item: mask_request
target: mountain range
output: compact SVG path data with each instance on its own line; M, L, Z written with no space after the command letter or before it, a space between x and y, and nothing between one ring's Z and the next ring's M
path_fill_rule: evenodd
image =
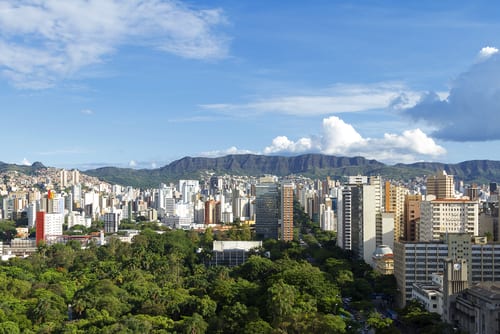
M97 177L108 182L139 187L156 186L160 183L174 182L180 179L199 178L202 172L209 172L221 175L226 174L256 176L267 174L282 176L297 174L309 177L318 178L329 176L335 179L341 179L348 175L381 175L388 179L400 179L404 180L436 173L443 170L452 175L458 180L462 180L467 183L486 183L500 181L500 161L482 160L467 161L455 164L448 164L436 162L422 162L406 164L387 165L379 161L366 159L362 157L341 157L318 154L307 154L295 156L271 156L247 154L240 155L229 155L215 158L193 157L184 157L160 168L139 170L127 168L106 167L84 171L86 174Z
M240 155L229 155L215 158L193 157L184 157L160 168L152 169L138 169L111 167L105 167L83 171L83 173L113 184L138 187L156 187L161 183L175 182L181 179L199 179L202 174L207 172L219 175L227 174L238 175L259 176L265 174L271 174L279 176L285 176L293 174L316 178L322 178L329 176L334 179L341 179L349 175L381 175L388 179L397 179L406 180L416 177L428 175L444 170L449 174L454 175L456 180L462 180L467 183L476 183L480 184L500 181L500 161L482 160L474 160L453 164L448 164L436 162L421 162L409 164L402 164L388 165L376 160L371 160L360 157L341 157L318 154L307 154L295 156L271 156L247 154ZM42 163L37 162L30 166L24 166L0 162L0 172L12 170L27 174L31 174L40 169L46 168Z

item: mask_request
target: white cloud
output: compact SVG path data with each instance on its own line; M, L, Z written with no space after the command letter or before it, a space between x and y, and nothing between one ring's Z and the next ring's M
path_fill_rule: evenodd
M130 45L152 47L183 57L195 59L208 59L221 58L227 55L227 39L217 32L216 28L227 21L220 9L198 10L178 1L136 0L106 0L92 1L82 0L62 1L8 0L0 3L0 68L4 76L17 87L39 89L50 87L59 79L70 77L86 66L103 62L122 45Z
M135 160L130 160L129 163L129 167L133 168L137 166L137 164Z
M310 151L313 147L313 143L311 138L302 138L295 142L291 141L285 136L279 136L274 138L271 145L265 148L264 151L265 154L271 154L277 152L282 152L284 151L292 153L299 152Z
M284 136L279 136L274 139L271 145L264 149L264 153L268 154L275 153L298 153L317 152L331 155L354 156L362 156L371 159L388 162L412 162L445 154L446 150L429 137L419 129L407 130L400 134L395 134L387 133L381 138L363 138L354 128L351 124L346 123L335 115L324 119L321 134L318 138L302 138L295 142Z
M418 100L420 93L411 90L401 84L389 83L378 83L369 85L351 85L341 84L309 94L305 94L277 97L264 98L252 102L240 104L230 104L224 103L199 105L202 108L219 112L232 113L239 111L243 114L250 113L276 113L307 116L308 115L320 115L336 113L355 112L377 109L382 109L390 107L395 108L406 108L414 105Z
M323 119L323 129L321 144L321 152L328 154L343 154L353 147L361 147L365 145L366 141L351 125L346 123L336 116L331 116L331 117Z
M449 94L444 100L438 93L430 92L423 94L415 106L402 111L403 114L417 120L421 120L436 130L431 133L432 136L441 139L459 142L496 140L500 139L500 132L497 125L500 112L500 106L498 102L500 98L500 54L495 47L485 47L479 52L484 58L476 62L466 71L457 76L452 82Z
M156 162L152 162L151 164L151 168L155 169L156 167L157 169L157 163Z
M31 165L31 163L27 158L23 158L22 162L21 163L22 165L29 166Z
M480 59L484 59L488 58L494 54L498 53L499 50L498 49L494 47L486 46L487 47L483 47L479 52L478 57Z
M249 150L239 149L237 147L233 146L225 150L220 150L208 151L200 153L200 156L205 157L216 157L228 155L233 154L256 154L258 153Z
M87 115L91 115L95 113L91 110L89 109L83 109L85 110L81 110L81 113Z

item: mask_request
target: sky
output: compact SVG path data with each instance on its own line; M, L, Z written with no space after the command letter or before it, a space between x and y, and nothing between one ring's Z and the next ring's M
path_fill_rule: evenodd
M308 153L320 153L339 156L362 156L389 164L428 161L451 163L477 159L500 160L500 30L499 3L495 1L307 1L249 0L178 1L158 0L0 0L0 161L28 165L38 160L47 166L85 170L105 166L140 168L157 168L183 157L213 157L234 154L298 155Z

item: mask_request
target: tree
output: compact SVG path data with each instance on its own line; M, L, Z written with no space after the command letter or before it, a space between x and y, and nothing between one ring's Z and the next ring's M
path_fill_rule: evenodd
M180 325L181 332L187 334L201 334L205 333L208 328L208 323L204 320L202 316L196 313L195 312L192 316L186 317L179 323Z
M275 327L279 327L280 325L291 317L295 303L298 292L296 288L292 286L287 284L282 280L280 280L267 289L268 300L267 304L268 314L271 316L272 322Z
M267 322L261 319L257 320L246 323L243 332L243 334L270 334L274 331L273 330L272 326Z
M15 222L11 221L0 221L0 241L6 242L10 242L17 234L17 232Z
M392 319L380 316L382 315L376 311L372 311L368 316L367 322L366 320L367 325L376 330L377 334L378 333L385 329L389 328L392 324L393 323Z
M21 333L19 327L15 322L11 321L7 321L5 322L1 322L0 325L0 334L19 334Z

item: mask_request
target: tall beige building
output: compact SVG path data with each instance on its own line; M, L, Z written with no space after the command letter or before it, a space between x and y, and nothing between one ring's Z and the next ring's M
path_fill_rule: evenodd
M394 241L398 241L399 239L404 238L405 230L404 217L405 201L405 197L410 191L405 187L400 186L391 184L389 181L386 181L385 186L385 212L392 213L394 214Z
M294 188L294 184L291 182L284 182L281 186L281 232L280 239L286 241L293 241L293 206Z
M449 175L443 170L442 172L427 178L426 186L427 190L427 195L434 195L438 199L443 199L454 198L454 180L453 175Z
M404 214L404 240L409 241L415 241L419 240L419 233L418 226L420 222L420 205L422 201L422 195L418 194L414 195L405 195Z

